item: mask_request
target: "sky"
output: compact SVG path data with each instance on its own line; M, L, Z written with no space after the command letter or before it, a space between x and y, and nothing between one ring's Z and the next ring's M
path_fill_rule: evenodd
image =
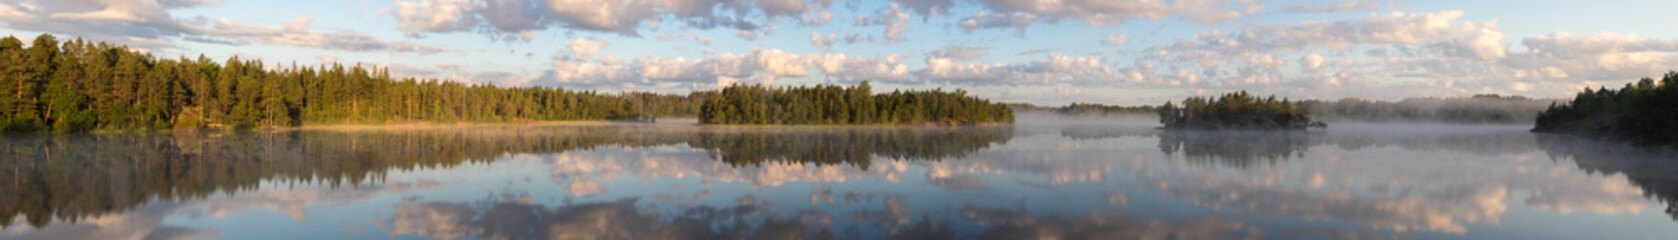
M303 0L285 1L215 0L0 0L0 33L29 40L42 33L125 45L164 58L195 57L258 59L276 69L296 65L345 64L386 68L394 76L510 86L539 86L608 92L639 91L674 93L716 89L735 83L759 83L780 86L871 83L877 93L898 89L965 89L972 95L997 101L1055 105L1080 102L1126 105L1157 104L1190 96L1239 91L1297 99L1452 97L1486 93L1565 98L1586 87L1617 87L1644 77L1658 77L1678 67L1678 34L1666 10L1678 9L1678 0L1610 1L1487 0L1457 1L1069 0L406 0L384 1Z

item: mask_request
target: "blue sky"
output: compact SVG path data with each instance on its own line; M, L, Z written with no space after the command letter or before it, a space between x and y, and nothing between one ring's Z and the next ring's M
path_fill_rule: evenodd
M674 93L713 89L733 82L784 85L872 82L878 89L963 88L975 95L1002 101L1057 105L1076 101L1115 104L1154 104L1187 96L1240 90L1296 98L1334 99L1352 97L1392 100L1408 97L1442 97L1489 93L1565 98L1584 86L1616 86L1678 67L1678 37L1661 11L1678 8L1678 1L1472 1L1042 0L904 0L892 1L798 0L498 0L290 1L200 0L14 0L0 3L0 34L29 38L41 33L119 43L167 57L192 56L257 58L276 65L339 63L385 67L398 76L514 86L550 86L607 91L652 91Z

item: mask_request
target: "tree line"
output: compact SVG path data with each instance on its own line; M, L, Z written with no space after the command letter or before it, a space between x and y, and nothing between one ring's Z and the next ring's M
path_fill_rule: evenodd
M341 65L273 67L259 60L245 60L233 57L219 63L205 57L166 59L112 44L76 39L60 43L53 35L42 34L27 47L17 37L0 38L0 87L0 131L76 131L110 129L234 128L346 123L382 123L402 121L453 122L502 122L634 118L649 115L695 115L702 99L715 94L707 91L688 95L641 93L612 94L541 87L504 87L429 79L391 78L387 69Z
M1628 83L1622 88L1613 90L1603 87L1593 90L1587 88L1576 95L1571 102L1553 104L1537 116L1533 131L1576 134L1601 139L1628 142L1645 145L1670 145L1678 143L1678 128L1673 128L1673 123L1678 123L1678 71L1670 71L1658 81L1651 78L1643 78L1634 83Z
M1286 99L1278 100L1273 95L1267 98L1253 96L1244 91L1223 94L1217 98L1196 96L1183 100L1181 107L1169 101L1157 109L1160 120L1166 129L1305 129L1309 127L1327 127L1324 123L1310 119L1308 109L1299 102L1290 101Z
M934 90L897 90L889 93L873 94L868 82L864 81L860 85L848 88L832 85L785 87L767 87L760 85L735 84L721 90L717 96L707 99L702 103L699 115L699 122L707 124L921 124L962 125L998 123L1011 123L1014 119L1012 111L1005 105L970 96L963 90L948 91Z
M1081 103L1075 102L1065 106L1057 107L1040 106L1024 103L1011 103L1007 105L1015 112L1051 112L1056 114L1074 116L1089 116L1094 115L1099 116L1122 115L1154 115L1157 111L1156 107L1147 105L1131 106L1107 105L1095 103Z

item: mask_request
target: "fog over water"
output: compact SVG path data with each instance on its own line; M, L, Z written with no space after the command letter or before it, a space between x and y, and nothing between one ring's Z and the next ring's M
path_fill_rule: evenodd
M592 237L627 239L805 238L1013 239L1051 237L1077 239L1182 238L1276 238L1661 239L1678 234L1674 201L1678 195L1678 158L1671 150L1645 149L1528 132L1525 125L1339 124L1308 131L1162 131L1150 117L1072 117L1021 114L1016 125L961 127L762 127L608 123L536 126L486 126L389 130L374 129L231 133L9 135L0 139L0 152L12 157L0 162L0 214L8 214L0 239L335 238L518 239Z

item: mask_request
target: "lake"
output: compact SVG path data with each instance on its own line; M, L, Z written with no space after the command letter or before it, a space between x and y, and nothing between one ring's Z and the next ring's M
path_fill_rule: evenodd
M855 238L958 239L1303 238L1542 239L1669 239L1678 233L1678 156L1669 151L1635 148L1525 131L1531 126L1489 126L1337 124L1323 130L1284 132L1164 132L1147 123L1058 122L1033 124L1026 120L1015 126L945 127L720 127L685 124L593 124L309 130L279 132L9 135L0 140L0 239L417 239L577 239Z

